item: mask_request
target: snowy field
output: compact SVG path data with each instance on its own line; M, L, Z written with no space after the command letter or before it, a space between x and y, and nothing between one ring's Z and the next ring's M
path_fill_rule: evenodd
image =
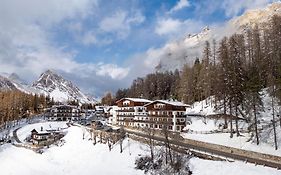
M88 139L91 136L85 130L75 126L73 126L67 129L67 135L63 138L66 142L61 146L52 146L48 149L45 149L43 154L39 154L24 148L20 148L7 144L0 147L0 164L1 174L18 175L27 175L34 174L47 175L54 174L61 175L65 174L70 175L75 175L79 174L84 175L90 175L94 174L107 175L112 174L133 175L144 174L144 171L136 170L134 163L136 158L141 155L148 154L147 146L127 138L123 143L124 150L121 154L119 144L116 144L110 152L106 144L99 144L93 145L92 141ZM192 158L190 161L190 166L194 175L205 175L209 174L224 175L227 173L229 175L243 175L247 174L262 175L281 175L281 171L274 169L260 166L256 166L252 164L246 164L238 161L233 163L225 162L208 161L196 158ZM60 127L64 127L65 123L61 122L57 123L55 122L49 123L45 122L36 124L28 125L19 130L22 138L30 133L29 129L40 128L41 126L50 127L50 123L53 128ZM82 140L83 132L86 136L86 139Z

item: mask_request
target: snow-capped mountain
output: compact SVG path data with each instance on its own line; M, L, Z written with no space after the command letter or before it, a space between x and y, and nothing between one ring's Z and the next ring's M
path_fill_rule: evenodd
M53 98L54 98L55 101L65 102L69 100L77 100L81 103L93 103L97 102L95 99L88 96L81 92L79 88L74 85L71 81L67 80L64 79L64 78L53 71L49 70L45 71L47 72L42 73L37 81L36 81L31 85L30 85L22 80L18 75L14 73L10 74L4 73L0 73L0 91L11 90L17 90L30 94L43 94L47 96L48 95Z
M30 94L41 94L39 93L41 92L27 84L24 80L23 80L15 73L10 74L6 73L0 73L0 85L2 82L3 87L1 89L0 87L0 91L3 90L17 90ZM1 88L1 84L0 86ZM5 85L7 86L4 86Z
M13 82L7 78L3 76L0 75L0 91L11 90L15 90L17 89Z
M212 42L213 39L219 40L225 36L229 36L235 32L239 33L244 31L249 28L253 27L258 24L260 28L265 26L263 25L270 20L273 15L281 15L281 2L277 2L273 3L262 9L249 10L240 16L232 19L225 24L225 25L214 27L211 29L207 28L203 29L200 33L194 34L190 34L179 40L167 43L164 47L153 50L154 55L158 55L157 56L156 60L159 60L156 66L156 70L161 72L169 70L181 69L184 64L192 64L196 58L200 58L206 41Z
M7 74L7 76L6 77L10 80L16 83L23 85L28 85L28 83L27 83L19 77L20 76L15 73L11 73L13 74Z
M200 33L196 34L190 34L184 38L178 41L167 43L164 47L157 50L155 51L160 53L159 54L159 63L156 67L157 72L158 71L164 71L177 69L181 69L181 68L184 64L188 64L192 63L195 59L195 58L200 57L202 51L204 46L205 41L209 40L211 37L211 30L207 27L205 27Z
M281 2L275 2L277 3L273 3L262 9L258 9L246 11L244 14L236 18L235 18L230 21L232 23L236 26L238 26L243 29L246 28L253 27L258 24L260 26L258 27L263 27L263 25L269 21L270 21L271 17L275 15L281 15Z
M54 100L63 102L69 100L77 100L82 103L88 103L92 101L86 96L86 95L81 92L79 88L74 85L71 81L67 80L66 80L61 76L54 72L50 70L47 70L47 71L41 74L38 80L33 83L32 87L37 90L44 94L54 98Z

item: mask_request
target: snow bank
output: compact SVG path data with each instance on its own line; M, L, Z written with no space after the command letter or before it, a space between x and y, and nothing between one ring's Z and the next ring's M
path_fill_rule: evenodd
M209 120L203 121L203 120L199 118L197 119L193 118L190 124L186 126L186 129L190 129L189 130L198 132L213 131L219 129L218 123L214 120Z
M189 114L193 114L208 115L212 115L221 113L221 111L216 110L214 106L214 102L212 105L211 101L214 101L213 97L214 96L210 97L202 101L196 102L190 107L192 108L187 108L187 113Z
M260 166L256 166L253 164L247 164L239 161L235 162L216 161L204 160L196 158L192 158L190 161L190 168L192 172L193 175L280 175L281 171L274 169L266 167Z
M272 155L281 156L281 149L277 150L275 150L273 146L270 145L265 143L261 143L260 145L257 145L251 141L248 141L251 139L251 135L247 133L242 134L243 136L238 137L234 134L233 138L230 138L230 133L225 133L205 134L195 134L183 133L182 135L184 138L196 140L210 143L222 145L237 148L242 149L259 152Z

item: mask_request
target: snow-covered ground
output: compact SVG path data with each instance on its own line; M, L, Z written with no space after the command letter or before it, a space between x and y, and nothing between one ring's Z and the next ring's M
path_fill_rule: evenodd
M188 117L189 123L186 127L187 133L180 134L185 138L192 139L200 141L222 145L248 150L255 151L268 154L281 156L281 129L278 121L277 132L277 137L279 148L277 151L274 149L273 126L267 127L272 119L272 99L268 92L268 88L264 88L261 93L261 97L263 104L264 108L259 111L258 118L259 122L258 127L264 129L260 131L260 145L256 145L255 141L255 137L252 137L250 133L245 133L248 129L249 124L244 121L239 121L239 130L243 130L242 136L238 137L234 134L234 138L230 138L230 133L223 133L221 127L224 123L224 119L212 119L201 117ZM215 97L208 98L209 99L194 103L191 108L186 111L190 114L210 115L220 113L223 111L214 109L214 104L211 105L211 99ZM275 99L274 103L275 105L275 114L279 112L281 108ZM245 115L250 118L249 114L244 110ZM235 122L233 122L234 131L235 129ZM221 132L219 133L211 133L214 132ZM228 131L230 127L228 124Z
M0 166L1 174L18 175L40 174L43 175L56 174L60 175L64 174L71 175L78 175L76 174L87 175L97 174L104 175L114 174L131 175L144 174L144 172L135 169L135 159L141 155L148 154L147 146L143 144L130 139L125 139L123 143L124 152L120 154L120 148L118 142L110 152L107 144L99 144L93 145L93 141L89 140L90 135L86 130L76 126L73 126L66 129L68 134L63 138L65 142L62 146L52 146L44 151L42 155L28 149L16 147L10 144L6 144L0 147ZM274 169L260 166L256 166L252 164L247 164L238 161L233 163L227 162L219 162L194 158L190 159L190 166L194 175L204 175L208 174L225 175L226 173L230 175L243 175L248 174L263 175L267 174L274 175L281 174L281 171ZM47 127L51 124L52 128L63 127L65 126L63 122L53 122L51 123L45 122L25 126L19 130L21 133L21 137L25 137L30 133L30 129L45 127ZM85 134L86 139L83 140L83 134Z
M214 108L214 104L211 104L211 101L214 101L214 97L212 96L204 100L197 102L193 103L191 106L191 108L187 108L187 113L190 114L196 114L207 115L211 115L219 113L223 113L221 112L223 111L217 110Z
M187 129L190 131L199 132L205 132L218 130L222 127L219 126L223 126L223 124L224 122L220 120L214 121L216 120L211 120L200 118L193 118L192 117L191 122L186 128Z
M78 127L71 127L66 130L68 131L67 135L63 138L65 141L64 145L60 147L56 146L51 146L51 148L44 150L44 154L39 154L24 148L20 148L10 145L5 145L0 148L0 169L4 174L17 175L42 174L40 175L61 174L75 175L80 174L82 175L93 174L143 174L143 172L134 169L134 165L135 159L142 150L139 144L131 140L124 140L124 152L120 153L119 145L116 145L110 152L107 145L103 144L99 144L93 145L92 141L88 139L90 135L84 130ZM82 139L84 133L86 133L86 139ZM36 127L41 127L42 123L39 123ZM29 129L22 129L25 130L29 133ZM34 128L29 126L28 126L28 128Z
M253 151L269 154L279 156L281 156L281 148L277 150L274 149L273 145L262 143L259 145L257 145L249 140L251 135L242 133L243 136L238 137L234 134L233 138L230 138L230 134L228 133L224 133L204 134L191 134L185 133L181 135L185 138L196 140L210 143L222 145L237 148Z
M281 171L279 170L274 169L266 167L258 166L256 166L252 164L248 164L241 162L228 162L216 161L204 160L197 158L192 158L190 161L190 168L192 172L192 175L281 175Z

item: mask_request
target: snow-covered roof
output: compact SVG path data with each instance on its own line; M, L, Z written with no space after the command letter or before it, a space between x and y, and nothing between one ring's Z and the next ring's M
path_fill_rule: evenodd
M123 98L117 101L118 102L122 100L129 100L135 102L147 103L151 103L152 101L146 99L138 98Z
M158 102L168 104L174 106L176 106L189 107L191 106L178 101L163 100L157 100L150 103L151 104L155 102ZM146 106L149 105L148 103Z
M51 134L51 133L44 131L40 131L42 130L38 131L35 129L34 129L30 132L35 133L38 135L46 135Z
M95 109L98 110L104 110L105 108L105 106L95 106Z

